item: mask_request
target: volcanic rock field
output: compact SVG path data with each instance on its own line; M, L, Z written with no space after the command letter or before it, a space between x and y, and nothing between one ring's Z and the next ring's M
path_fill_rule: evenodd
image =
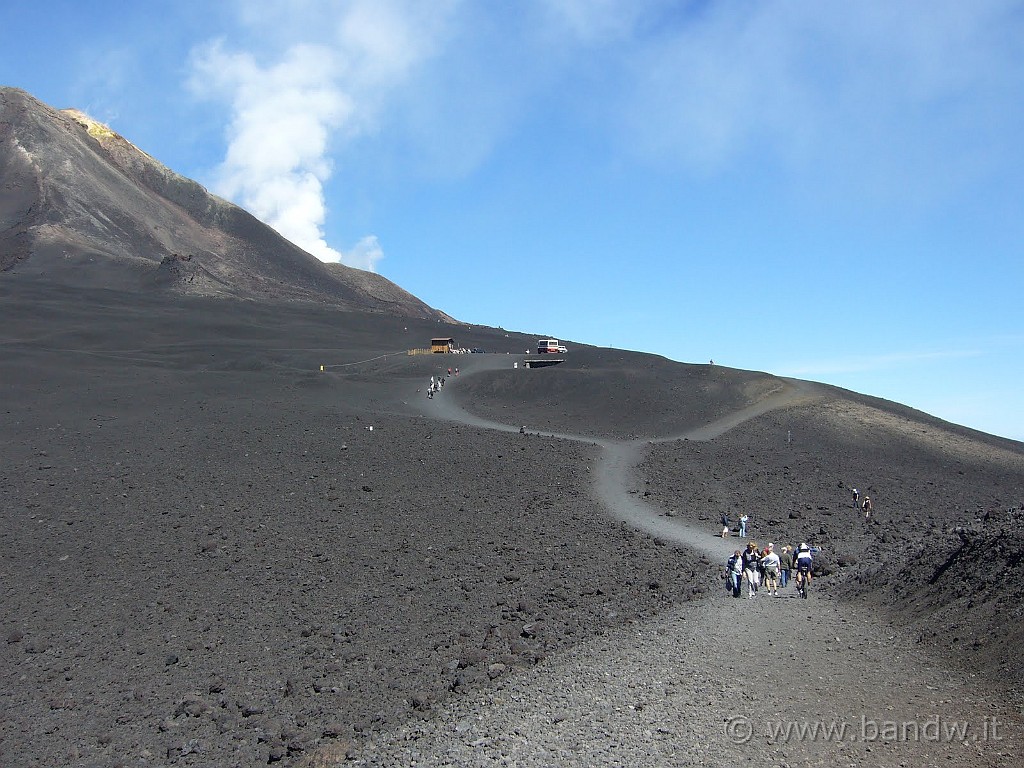
M67 288L21 275L0 280L1 499L3 520L0 762L3 766L453 764L714 764L723 757L808 764L1013 765L1020 732L1020 539L1024 447L854 393L709 365L685 365L649 355L572 345L562 365L526 370L519 363L535 338L493 329L289 304ZM902 719L944 715L998 720L1001 737L963 745L894 739L781 747L759 734L741 744L722 730L730 712L785 713L786 690L803 678L834 680L797 696L802 718L826 713L836 696L861 703L842 716L873 711ZM751 516L751 535L761 542L809 542L823 549L812 599L733 600L723 587L719 518L742 510ZM442 331L483 355L408 355ZM660 724L634 722L639 710L606 703L636 685ZM865 523L848 494L855 485L876 498L876 516ZM425 397L430 378L460 367L433 399ZM775 710L744 690L778 688ZM826 646L839 630L857 635L844 652ZM588 679L635 669L626 681ZM689 728L664 725L687 714ZM607 457L625 457L611 476ZM786 661L771 661L781 643Z

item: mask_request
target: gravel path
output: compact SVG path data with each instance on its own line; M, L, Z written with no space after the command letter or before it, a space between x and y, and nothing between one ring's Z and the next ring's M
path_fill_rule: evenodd
M635 487L634 470L643 457L644 450L649 443L682 440L704 441L713 439L740 424L776 408L784 407L814 397L812 385L802 382L792 382L777 393L704 426L686 432L677 436L652 440L645 439L626 442L612 441L601 441L602 457L594 475L595 495L612 517L619 519L653 536L694 549L709 557L714 562L724 562L734 550L736 542L720 538L675 516L665 517L666 513L674 514L675 510L663 510L645 502L643 492Z
M408 725L382 737L362 754L360 765L550 766L779 765L979 766L1018 765L1018 721L1008 722L1003 700L976 688L967 676L952 673L866 614L844 610L824 599L798 600L790 589L777 598L733 599L724 595L688 605L654 621L597 637L502 683L498 688L455 700L430 721Z
M787 379L782 389L766 398L705 425L674 436L651 439L647 438L627 441L603 439L546 431L544 435L596 445L601 448L601 456L593 471L595 496L610 516L660 539L695 549L715 562L724 561L733 552L735 542L722 539L677 517L665 517L666 513L675 514L673 510L663 510L644 502L642 491L635 488L634 471L649 444L682 440L704 441L711 440L744 422L773 410L813 399L816 395L813 383ZM459 382L456 377L424 410L424 414L472 426L516 433L519 427L489 420L470 413L459 405L453 389L457 390ZM462 368L463 377L479 372L509 366L503 356L472 356Z
M1020 704L963 671L954 671L872 614L844 606L817 592L801 601L790 586L777 596L734 599L721 591L647 622L608 632L549 658L534 668L504 679L495 687L449 701L433 718L384 733L360 754L357 765L562 766L764 765L979 766L1019 766ZM601 444L604 456L595 467L595 492L614 517L718 561L734 546L649 505L632 486L632 470L642 456L644 442L586 441ZM709 440L747 419L814 394L809 388L792 386L755 406L679 437ZM460 420L465 413L448 397L438 400L437 416ZM513 430L472 416L466 423Z

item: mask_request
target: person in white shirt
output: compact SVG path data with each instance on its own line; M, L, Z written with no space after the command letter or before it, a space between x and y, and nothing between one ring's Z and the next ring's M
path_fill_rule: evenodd
M768 593L778 597L778 590L780 566L780 558L775 552L773 543L767 544L767 550L761 560L761 566L764 573L764 583Z

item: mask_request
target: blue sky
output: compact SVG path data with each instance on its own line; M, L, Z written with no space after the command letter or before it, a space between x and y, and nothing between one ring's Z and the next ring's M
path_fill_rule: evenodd
M897 401L984 431L1024 440L1024 3L992 0L909 2L664 2L660 0L435 0L151 1L144 4L56 2L6 3L0 11L0 83L22 87L54 107L76 107L101 120L162 162L246 207L317 256L372 269L461 320L569 339L824 381Z

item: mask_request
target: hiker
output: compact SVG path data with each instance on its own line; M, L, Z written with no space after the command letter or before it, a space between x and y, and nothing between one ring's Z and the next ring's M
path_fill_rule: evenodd
M761 559L761 564L764 574L764 582L768 594L774 594L777 598L778 594L780 565L780 556L774 552L774 543L769 543L766 549L766 553Z
M742 554L743 568L743 574L748 584L748 598L751 599L756 596L760 582L759 565L759 553L755 542L749 542L746 549Z
M744 539L747 535L747 526L749 518L745 512L739 517L739 536Z
M784 588L789 584L790 572L793 566L793 560L791 547L785 544L780 555L780 585Z
M734 554L728 559L726 569L727 588L735 599L741 597L741 590L743 575L743 560L741 550L735 550Z
M873 509L873 504L869 496L865 496L864 500L862 504L862 509L864 513L865 520L869 520L871 517Z
M722 538L728 538L730 531L730 524L728 514L724 513L721 520L723 528L721 535Z
M851 489L855 506L860 506L859 503L860 496L859 491L856 487Z

